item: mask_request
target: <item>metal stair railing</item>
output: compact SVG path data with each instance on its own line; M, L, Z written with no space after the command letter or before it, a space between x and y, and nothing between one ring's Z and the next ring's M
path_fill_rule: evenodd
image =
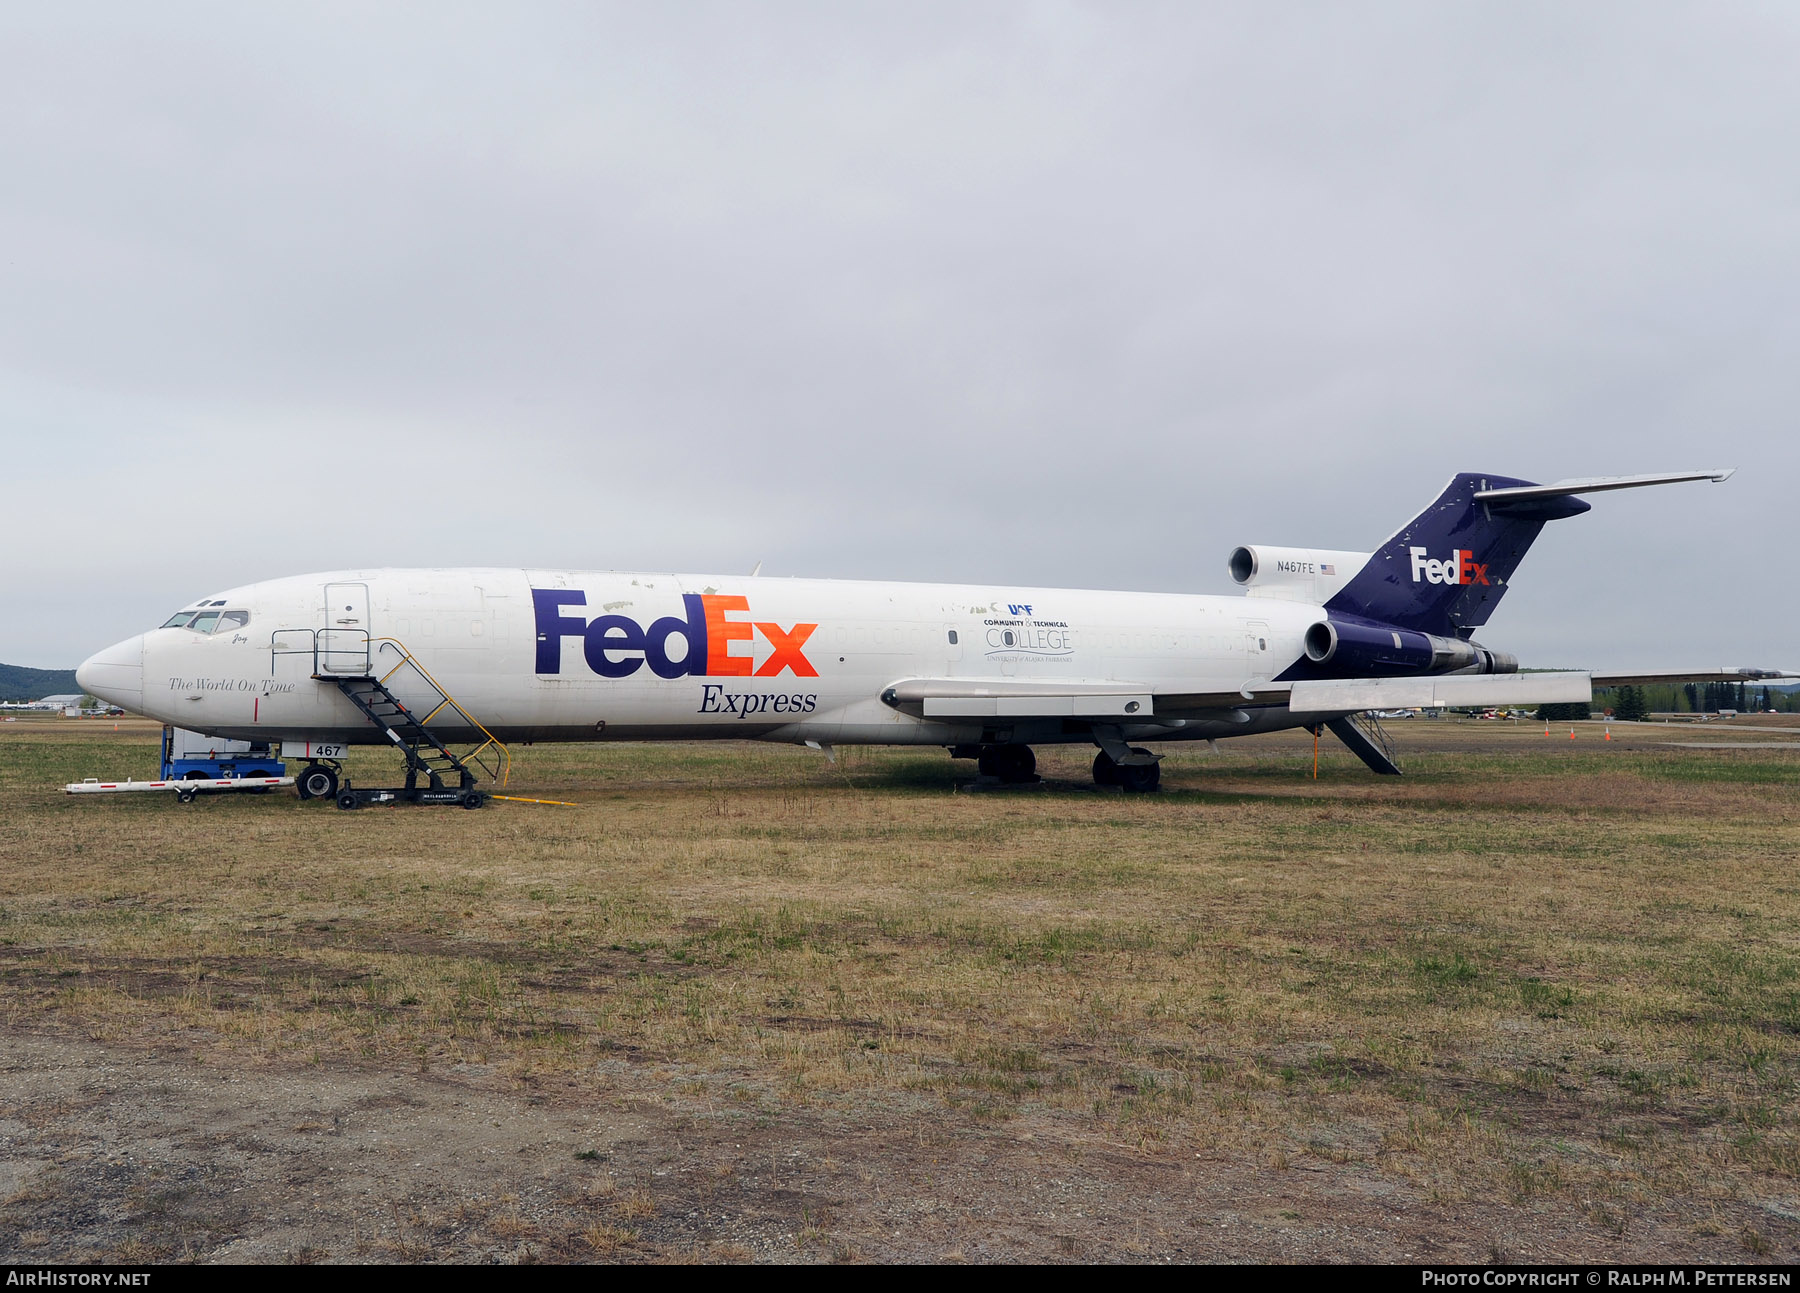
M461 789L471 789L476 777L469 764L453 752L409 710L381 681L371 678L340 677L334 680L345 696L401 749L406 759L408 790L414 786L418 773L428 776L432 790L443 790L445 774L456 773Z
M1393 742L1372 715L1365 713L1343 715L1326 720L1324 725L1372 771L1380 775L1403 775L1397 762Z
M1372 712L1366 711L1348 716L1348 721L1385 756L1390 763L1398 767L1397 750L1391 737Z
M395 704L438 751L458 763L459 772L462 764L473 764L503 789L510 780L510 750L477 719L465 709L397 639L385 637L373 640L378 655L391 652L399 657L393 667L371 681L391 698L388 681L404 670L410 670L436 694L438 701L421 719L395 700ZM482 738L471 750L459 756L451 752L427 725L447 708L452 710Z

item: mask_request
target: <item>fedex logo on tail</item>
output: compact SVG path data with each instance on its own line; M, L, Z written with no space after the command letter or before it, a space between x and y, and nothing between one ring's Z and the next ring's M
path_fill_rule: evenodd
M664 616L646 626L622 614L602 614L591 619L565 613L563 608L586 605L586 593L577 590L533 589L536 635L536 673L554 675L561 673L564 638L579 637L587 666L602 677L625 678L647 664L654 675L667 679L691 676L774 677L786 671L805 678L819 675L802 648L819 625L799 623L785 629L776 623L733 619L732 612L749 614L748 598L740 595L687 594L682 597L685 616ZM734 643L753 643L760 636L772 650L759 666L751 655L733 654Z
M1486 564L1472 561L1473 553L1469 550L1453 549L1452 557L1447 560L1430 559L1424 546L1409 547L1412 581L1448 585L1489 584Z

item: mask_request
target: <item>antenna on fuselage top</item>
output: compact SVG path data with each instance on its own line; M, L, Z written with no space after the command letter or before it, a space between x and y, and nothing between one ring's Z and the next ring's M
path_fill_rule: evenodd
M759 576L763 563L760 559L749 573L749 577L755 577Z

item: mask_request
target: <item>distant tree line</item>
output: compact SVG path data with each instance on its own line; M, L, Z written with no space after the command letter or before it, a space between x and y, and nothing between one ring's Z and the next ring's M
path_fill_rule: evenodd
M1685 684L1681 689L1681 698L1692 712L1713 712L1723 709L1732 709L1741 712L1760 712L1772 709L1782 712L1795 712L1800 709L1800 693L1787 689L1779 690L1740 683Z
M1545 703L1538 708L1537 717L1545 721L1563 722L1585 720L1591 716L1590 707L1587 702Z
M1662 684L1596 689L1593 710L1610 711L1613 716L1626 721L1635 721L1654 713L1715 713L1725 709L1743 712L1800 712L1800 690L1767 687L1753 684L1716 682L1712 683ZM1576 715L1543 714L1539 717L1568 718ZM1546 708L1554 711L1570 707L1551 706Z

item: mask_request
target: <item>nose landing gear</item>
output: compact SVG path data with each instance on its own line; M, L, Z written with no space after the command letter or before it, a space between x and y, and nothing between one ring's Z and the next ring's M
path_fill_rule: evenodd
M339 789L339 778L335 770L323 764L310 764L298 776L295 782L300 799L335 799Z

